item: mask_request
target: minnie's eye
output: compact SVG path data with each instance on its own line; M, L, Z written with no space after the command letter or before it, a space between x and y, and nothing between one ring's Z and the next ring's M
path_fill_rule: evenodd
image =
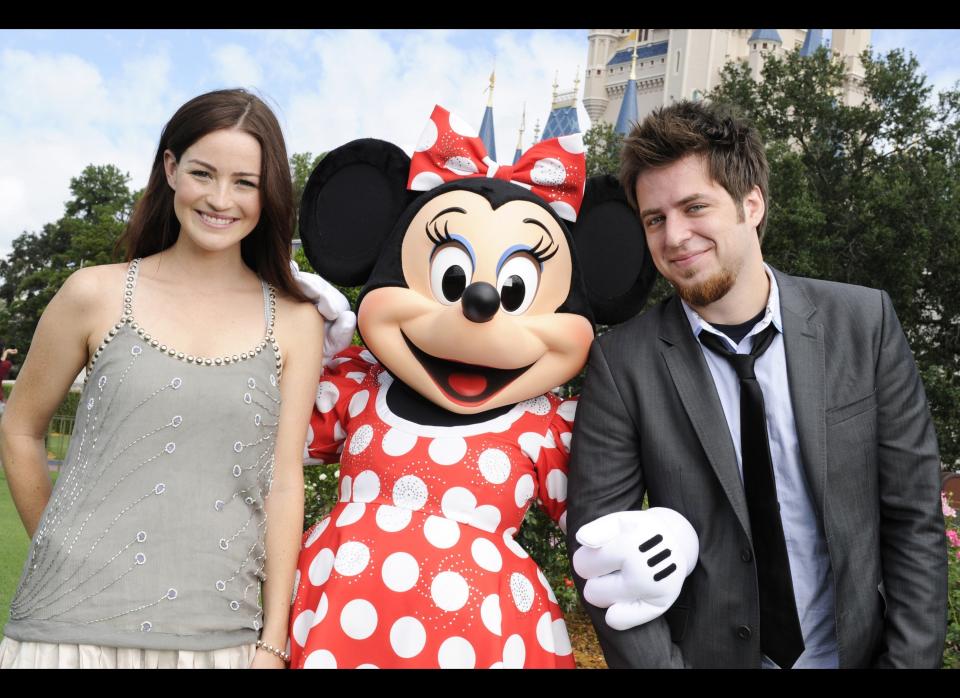
M501 305L506 313L519 315L527 310L535 298L538 288L540 272L535 262L525 255L517 255L507 260L498 274L497 287L501 300Z
M459 300L473 275L473 265L470 257L463 248L455 244L449 244L439 249L434 255L431 261L430 270L431 289L436 299L444 305L451 305Z

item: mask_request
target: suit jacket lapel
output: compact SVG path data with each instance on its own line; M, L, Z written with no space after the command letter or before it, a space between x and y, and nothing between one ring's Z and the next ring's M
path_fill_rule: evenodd
M700 441L709 462L721 484L745 532L750 536L749 516L734 447L714 382L699 345L692 332L678 297L673 296L664 309L664 321L661 326L661 352L684 408Z
M792 278L774 270L779 288L788 378L801 455L813 501L822 519L826 486L825 366L824 327L813 319L817 309Z

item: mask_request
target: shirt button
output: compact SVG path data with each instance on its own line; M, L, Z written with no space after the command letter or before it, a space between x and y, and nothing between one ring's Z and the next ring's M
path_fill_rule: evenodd
M740 556L741 560L745 563L749 563L753 558L752 554L750 550L745 548L741 550Z
M736 628L736 633L739 638L743 640L750 640L752 633L751 626L743 625Z

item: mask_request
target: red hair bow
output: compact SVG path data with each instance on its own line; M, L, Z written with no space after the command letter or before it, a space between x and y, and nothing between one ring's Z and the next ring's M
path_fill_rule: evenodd
M545 200L560 218L575 222L582 201L585 183L585 157L582 136L578 133L551 139L535 144L523 154L515 165L499 165L490 158L483 143L476 132L463 119L436 105L412 157L407 189L424 192L444 183L467 177L491 177L508 181L528 189Z

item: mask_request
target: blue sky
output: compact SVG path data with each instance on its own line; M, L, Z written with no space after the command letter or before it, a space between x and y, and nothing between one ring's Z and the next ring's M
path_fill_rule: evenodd
M434 104L442 104L478 127L487 101L487 78L496 64L495 104L497 151L502 161L510 158L516 146L522 110L526 104L525 146L529 146L535 121L546 123L555 71L562 91L572 89L574 76L584 69L587 53L586 30L111 30L0 30L0 256L8 253L12 239L25 230L34 231L62 216L63 203L69 196L69 180L89 164L114 164L130 174L132 188L143 187L162 126L180 104L199 93L222 86L256 87L275 109L287 139L288 151L318 153L359 137L377 137L393 142L410 152ZM906 49L916 54L925 73L936 87L943 90L960 78L960 62L955 57L960 30L873 30L874 50ZM590 123L581 105L580 122L585 129Z

